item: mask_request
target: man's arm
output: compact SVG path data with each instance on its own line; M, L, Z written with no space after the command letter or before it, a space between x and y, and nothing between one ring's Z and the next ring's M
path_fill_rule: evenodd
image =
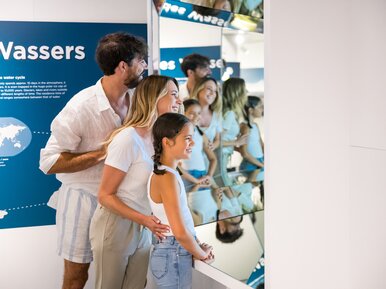
M47 171L47 174L68 173L72 173L84 170L89 168L95 165L105 159L106 153L105 149L102 148L101 150L93 151L82 153L72 153L64 152L60 153L59 157L52 167Z
M70 107L66 106L53 121L51 128L52 133L47 143L46 147L41 150L40 157L40 168L45 174L68 173L72 173L84 170L97 164L105 158L106 152L106 147L103 146L99 149L87 152L76 152L82 140L82 135L83 135L81 122L78 118L79 112Z

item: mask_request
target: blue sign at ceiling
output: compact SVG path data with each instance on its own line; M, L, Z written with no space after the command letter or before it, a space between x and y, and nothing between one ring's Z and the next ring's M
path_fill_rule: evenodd
M213 9L209 9L205 7L200 6L173 0L166 0L162 7L160 15L164 17L188 21L198 23L221 27L227 27L228 23L232 17L232 13L228 11Z
M100 38L106 34L119 31L125 31L143 38L147 38L147 24L72 23L26 22L0 21L0 228L8 228L45 225L55 224L55 211L45 205L49 198L59 187L59 183L54 176L46 176L38 169L40 149L45 146L50 134L50 125L52 120L72 96L81 90L96 83L102 74L95 61L95 49Z

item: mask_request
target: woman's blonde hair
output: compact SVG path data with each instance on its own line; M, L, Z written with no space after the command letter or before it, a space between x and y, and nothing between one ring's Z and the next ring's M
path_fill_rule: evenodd
M106 146L110 144L112 140L119 132L128 127L147 127L151 129L155 122L158 116L157 107L158 102L160 99L168 94L167 83L171 81L178 87L177 81L173 78L167 76L157 75L151 75L141 81L136 88L131 100L129 112L124 121L122 126L114 131L113 131L108 139L104 144Z
M195 99L199 101L199 94L204 88L205 90L205 83L209 81L211 81L215 83L216 87L216 96L215 100L209 107L212 112L220 113L221 112L222 104L221 98L220 96L219 87L216 80L214 78L210 77L205 77L199 81L194 87L191 94L190 98Z
M230 78L223 83L223 114L229 111L234 111L239 118L242 117L243 112L243 108L247 101L247 92L245 83L244 79L238 78Z

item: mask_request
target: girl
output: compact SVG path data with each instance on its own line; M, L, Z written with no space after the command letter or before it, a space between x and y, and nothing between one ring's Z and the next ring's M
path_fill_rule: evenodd
M247 143L240 147L240 152L243 157L240 167L240 171L248 172L248 182L251 182L256 185L257 181L257 176L259 172L264 170L263 143L258 126L253 120L255 118L262 117L263 113L263 105L262 101L259 97L253 96L249 96L248 101L244 108L244 114L245 122L240 124L240 130L242 134L247 134L249 135Z
M90 230L90 238L96 271L96 288L144 288L146 278L151 241L151 231L158 237L163 237L163 233L168 232L168 226L162 225L157 217L151 215L151 211L147 197L146 185L153 166L151 158L153 154L153 148L151 140L151 129L157 117L167 112L177 112L181 103L178 97L178 85L175 79L169 77L152 75L141 81L137 87L133 96L130 112L124 123L123 127L115 131L107 142L108 148L98 198L100 204L93 217Z
M213 151L208 147L208 139L198 126L200 121L201 109L200 103L194 99L188 99L183 102L186 117L191 121L194 126L194 132L192 138L196 146L192 147L191 158L182 160L183 176L185 180L186 189L189 191L196 185L204 187L211 185L214 187L218 187L214 182L213 177L217 164L217 159ZM204 153L209 162L208 170L206 167Z
M222 152L221 175L223 177L224 185L229 186L234 182L228 177L227 166L235 147L238 148L246 143L248 134L240 134L239 120L241 117L243 112L243 108L247 100L247 92L245 82L242 78L230 78L223 83L223 119L222 126L223 130L222 137L222 143L223 147Z
M192 137L194 128L190 121L184 115L167 113L159 117L153 127L154 163L154 169L148 183L148 196L153 213L158 216L161 222L170 226L172 232L164 234L168 237L157 241L151 254L150 267L158 288L191 288L192 276L192 257L207 262L212 262L214 257L211 246L204 244L200 244L195 237L193 220L187 205L186 194L182 180L176 166L180 160L189 158L194 144Z
M193 89L191 96L192 99L197 99L202 109L199 124L199 128L204 132L207 137L209 141L209 147L213 150L217 149L220 144L221 122L221 99L219 95L219 91L217 83L215 79L211 77L205 77L197 83L197 84Z

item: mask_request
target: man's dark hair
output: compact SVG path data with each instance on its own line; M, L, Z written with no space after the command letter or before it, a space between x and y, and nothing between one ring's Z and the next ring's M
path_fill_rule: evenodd
M217 222L221 221L226 222L225 220L219 220L220 210L217 210L216 214L217 216L216 230L215 232L216 238L220 241L224 243L233 243L243 235L243 229L230 233L230 232L221 233L220 230L219 223ZM241 216L241 218L239 222L237 223L241 223L243 219L243 216Z
M181 69L185 75L186 76L188 76L187 72L189 69L194 71L196 68L201 67L205 67L209 65L210 63L210 61L208 57L199 54L193 53L195 54L191 54L184 57L182 62L181 65Z
M220 241L224 243L233 243L243 235L243 229L241 229L232 233L229 232L221 233L220 230L218 222L217 221L216 228L216 238Z
M132 64L132 60L136 57L147 58L148 49L147 45L143 39L139 37L137 37L125 32L117 32L106 35L100 39L96 51L96 61L101 69L106 76L114 74L115 69L118 65L120 61L125 61L129 66Z

